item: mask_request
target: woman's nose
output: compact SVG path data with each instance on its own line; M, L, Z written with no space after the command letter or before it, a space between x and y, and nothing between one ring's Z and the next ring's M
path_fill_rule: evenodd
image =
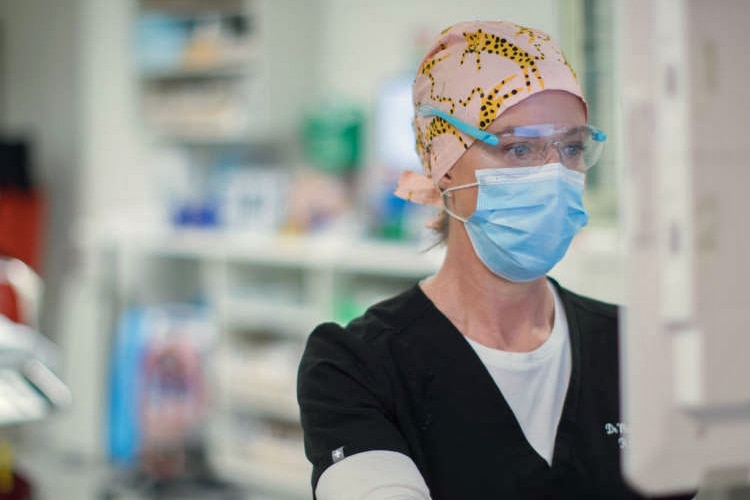
M543 164L554 163L564 163L560 152L557 144L553 143L547 143L542 151L541 160L543 160Z

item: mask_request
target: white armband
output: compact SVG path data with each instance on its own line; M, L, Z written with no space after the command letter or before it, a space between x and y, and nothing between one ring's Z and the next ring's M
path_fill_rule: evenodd
M416 465L407 455L393 451L375 450L355 454L335 463L323 472L317 484L316 494L317 500L431 500L429 490Z

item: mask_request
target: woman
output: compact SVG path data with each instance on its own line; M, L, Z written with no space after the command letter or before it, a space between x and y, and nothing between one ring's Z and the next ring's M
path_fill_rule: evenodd
M442 233L447 251L439 272L400 295L376 305L346 327L323 323L311 334L300 366L298 392L307 455L313 464L313 488L319 500L365 498L428 499L639 498L622 480L618 461L626 427L619 421L617 307L573 294L544 276L563 256L576 232L588 222L582 199L585 174L600 156L605 134L587 125L587 107L574 73L555 44L545 33L506 22L467 22L445 29L422 61L413 88L417 145L425 174L407 173L401 179L396 194L412 201L440 206L444 211L434 225Z

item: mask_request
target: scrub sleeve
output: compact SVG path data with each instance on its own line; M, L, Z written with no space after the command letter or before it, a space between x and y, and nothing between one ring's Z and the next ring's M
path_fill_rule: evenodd
M314 491L321 474L336 461L360 452L374 450L386 450L409 454L405 441L395 422L394 403L388 389L390 385L386 377L383 363L389 363L387 359L374 360L370 346L365 339L349 334L337 324L326 323L317 327L310 336L299 370L298 383L298 402L305 410L302 414L302 424L305 431L305 451L313 465L312 486Z

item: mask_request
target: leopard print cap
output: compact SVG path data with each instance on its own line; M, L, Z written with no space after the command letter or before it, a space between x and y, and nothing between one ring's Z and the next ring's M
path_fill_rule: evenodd
M421 105L431 105L483 130L507 109L534 94L546 90L563 90L576 95L586 104L575 73L554 41L546 33L509 22L460 22L444 30L432 45L419 66L413 86L414 123L417 150L425 173L406 172L401 176L395 195L419 203L443 206L436 184L471 145L475 139L457 130L443 119L435 116L423 117L415 112Z

